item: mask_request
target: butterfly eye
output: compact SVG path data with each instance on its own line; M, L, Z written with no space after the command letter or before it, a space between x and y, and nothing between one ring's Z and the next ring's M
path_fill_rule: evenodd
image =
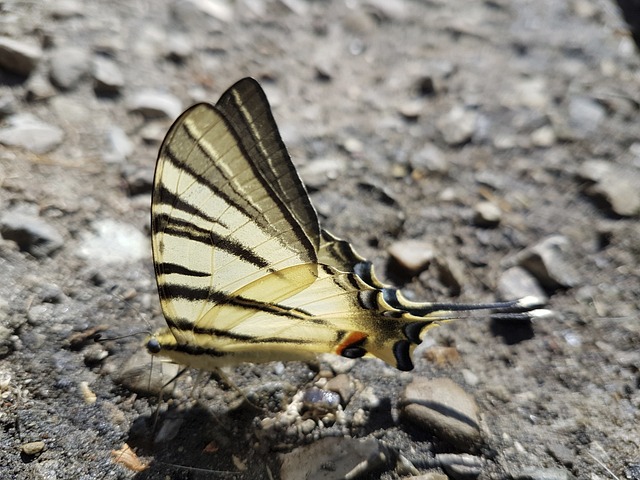
M155 338L151 338L147 343L146 347L150 354L158 354L161 350L161 346L157 339Z

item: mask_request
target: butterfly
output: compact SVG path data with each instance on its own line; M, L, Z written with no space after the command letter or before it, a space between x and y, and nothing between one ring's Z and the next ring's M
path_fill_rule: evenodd
M152 251L160 302L167 325L146 340L147 350L182 365L205 370L247 362L306 360L327 352L350 358L375 356L403 371L414 369L410 353L432 327L474 310L492 309L526 317L534 314L539 302L533 296L509 302L478 304L411 302L398 290L377 280L372 264L356 253L350 244L321 228L316 211L282 141L264 91L253 78L243 78L227 90L215 105L200 103L186 110L173 124L161 145L155 170L151 210Z

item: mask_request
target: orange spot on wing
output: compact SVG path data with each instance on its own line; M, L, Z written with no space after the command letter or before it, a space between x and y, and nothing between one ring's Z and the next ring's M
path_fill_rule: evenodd
M360 342L367 338L367 334L363 332L352 332L348 333L340 344L336 348L335 353L338 355L342 355L342 352L348 347L356 345Z

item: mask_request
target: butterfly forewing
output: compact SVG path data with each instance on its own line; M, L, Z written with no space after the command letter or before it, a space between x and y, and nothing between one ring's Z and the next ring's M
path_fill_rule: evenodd
M167 136L161 149L156 169L152 207L153 250L156 273L164 314L170 320L193 323L223 299L244 286L280 269L305 263L316 266L316 248L303 228L284 202L280 200L272 185L261 177L248 158L230 125L213 106L202 104L189 110L178 119ZM291 288L294 292L305 285L291 280Z

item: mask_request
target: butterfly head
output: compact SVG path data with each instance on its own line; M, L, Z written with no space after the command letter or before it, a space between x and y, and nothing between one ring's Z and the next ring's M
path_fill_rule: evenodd
M155 355L161 352L162 348L158 340L155 335L154 335L149 338L148 339L146 343L146 347L149 353L153 355Z

